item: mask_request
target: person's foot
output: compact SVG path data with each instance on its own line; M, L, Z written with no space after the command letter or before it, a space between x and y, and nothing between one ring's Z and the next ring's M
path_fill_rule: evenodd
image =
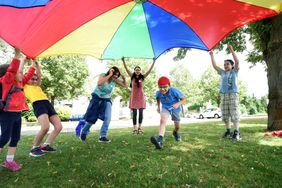
M142 129L141 128L140 126L138 129L138 134L143 134L144 133Z
M100 137L98 141L99 142L103 142L107 143L111 142L108 138L104 137Z
M81 131L80 138L82 141L86 141L87 134L86 133L82 133Z
M11 171L17 171L21 169L22 168L22 164L19 164L14 161L10 162L9 162L5 160L2 164L2 166L6 168Z
M232 138L232 136L230 132L231 131L227 131L223 134L222 138Z
M242 139L239 132L238 131L234 131L234 132L232 136L232 140L236 141L240 141Z
M43 145L42 147L41 145L41 150L46 153L49 152L56 152L56 149L55 149L49 145Z
M138 134L138 130L136 129L135 128L132 132L133 135L137 135Z
M181 137L179 133L175 130L173 131L173 135L175 139L177 142L181 141Z
M162 149L163 147L163 142L158 138L160 137L152 136L151 139L151 143L153 143L155 145L156 149Z
M29 154L30 156L35 157L39 157L45 154L41 149L40 147L36 147L32 149L31 150Z

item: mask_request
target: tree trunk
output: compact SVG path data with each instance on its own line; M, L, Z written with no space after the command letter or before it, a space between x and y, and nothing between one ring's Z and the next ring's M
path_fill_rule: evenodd
M269 94L268 99L269 97L268 112L268 124L267 126L268 130L282 130L282 14L277 16L270 19L269 20L271 24L271 30L266 34L269 36L264 35L264 39L265 49L263 55L267 65L267 74L269 90Z

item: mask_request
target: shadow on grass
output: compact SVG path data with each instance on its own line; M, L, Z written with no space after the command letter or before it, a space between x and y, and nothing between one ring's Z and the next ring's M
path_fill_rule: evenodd
M163 150L156 150L150 142L150 136L158 134L158 127L152 127L144 128L145 133L141 135L132 135L130 129L109 130L109 138L113 141L109 144L97 143L98 131L92 132L87 138L86 142L81 141L71 133L61 134L54 143L58 148L58 152L45 155L39 158L28 157L30 146L34 137L28 136L23 137L15 159L23 163L24 167L20 172L12 173L5 170L0 170L0 187L50 187L278 187L280 183L282 156L281 146L282 140L275 138L264 138L261 131L265 125L263 124L253 123L251 127L243 121L241 128L243 138L242 142L234 142L229 139L221 139L225 126L221 123L212 123L190 124L181 128L183 142L176 142L172 136L173 126L168 126L165 137ZM275 142L280 144L273 145Z

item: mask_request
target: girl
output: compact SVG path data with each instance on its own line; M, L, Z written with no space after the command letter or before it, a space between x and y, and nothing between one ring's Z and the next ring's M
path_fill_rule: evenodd
M141 68L138 66L135 67L133 73L130 72L125 62L124 58L122 58L123 64L127 73L131 79L131 85L130 83L131 91L129 107L133 112L133 134L138 134L143 133L142 129L141 129L143 117L143 111L146 107L146 102L143 89L143 83L145 79L150 73L155 63L155 59L153 59L153 62L151 66L147 72L143 75L141 72ZM139 111L138 126L138 130L137 127L137 110Z
M27 57L21 64L19 59L20 55L20 51L17 49L15 49L15 56L11 64L6 71L0 71L0 72L4 73L0 79L2 86L2 101L5 101L4 109L0 111L1 136L0 137L0 154L2 151L4 146L10 141L7 154L6 159L2 164L2 166L12 171L17 171L21 169L22 165L15 162L14 157L16 150L19 139L20 141L21 125L21 112L28 109L28 105L27 105L23 91L23 87L27 82L33 75L35 70L34 67L34 63L30 68L25 76L23 76L23 72L24 64L28 61Z
M239 61L231 45L227 45L232 55L235 62L234 64L233 60L228 59L224 61L224 70L220 68L217 66L214 58L213 51L210 51L211 61L212 61L212 65L221 77L220 87L221 99L221 103L222 119L225 123L226 128L226 132L224 133L223 137L231 137L234 141L238 141L241 140L240 134L239 131L239 120L240 116L239 109L239 98L238 94L239 90L237 81L238 77L239 65ZM234 125L234 130L233 135L231 135L230 128L230 118Z
M93 124L95 124L98 118L102 120L103 122L100 132L99 142L104 142L108 143L111 141L106 137L111 118L112 107L111 96L112 92L116 84L117 84L123 87L126 87L126 81L124 76L122 75L117 67L113 67L109 69L109 71L105 74L101 74L98 80L98 83L93 93L92 94L92 98L89 105L85 115L84 118L86 122L86 123L81 132L80 139L85 142L87 133L92 125ZM120 76L122 77L122 81L118 79L119 77Z
M43 91L40 86L41 82L41 71L38 61L33 61L36 66L36 72L33 76L24 87L24 91L26 98L33 104L34 113L37 118L40 125L41 125L41 129L38 133L34 139L32 148L29 155L35 157L41 156L47 152L54 152L57 150L50 146L52 142L60 132L62 130L62 126L61 121L54 108ZM42 140L49 130L50 124L51 122L54 127L54 129L50 134L42 146L40 145Z

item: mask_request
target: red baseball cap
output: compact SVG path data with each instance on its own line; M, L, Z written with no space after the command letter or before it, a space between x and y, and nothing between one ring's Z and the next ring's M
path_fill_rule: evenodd
M159 78L158 83L159 87L161 85L169 85L170 87L170 81L167 77L163 76Z

